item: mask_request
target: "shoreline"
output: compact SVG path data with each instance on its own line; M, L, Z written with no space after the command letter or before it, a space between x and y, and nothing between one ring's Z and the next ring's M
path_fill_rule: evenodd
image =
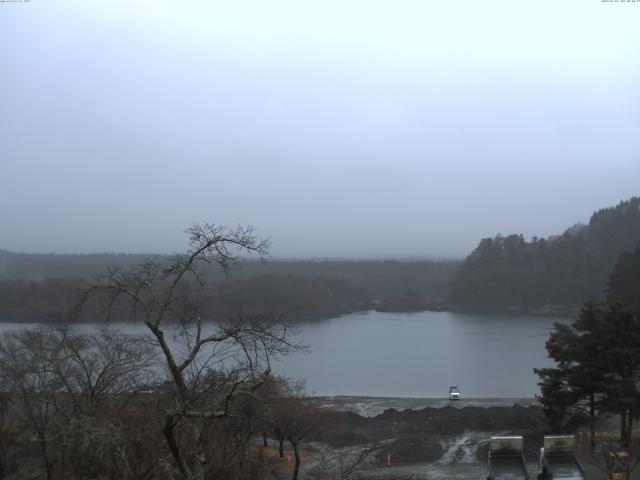
M539 405L535 397L471 397L451 402L447 397L389 397L346 395L336 395L334 396L313 396L312 398L318 402L322 408L338 412L354 413L364 417L374 417L381 414L386 410L392 409L397 411L412 410L420 410L426 408L452 408L461 409L467 407L478 407L482 408L503 407L509 408L515 406L526 407Z
M574 318L580 313L580 307L575 306L553 305L546 305L530 307L517 306L501 307L469 308L446 305L441 306L427 306L419 308L411 307L404 308L399 306L395 308L382 306L373 307L372 310L382 313L408 313L431 312L443 312L467 314L486 315L525 316L558 317Z
M404 307L397 305L392 307L374 302L370 305L360 305L356 308L350 309L340 309L324 312L313 312L303 313L299 312L281 313L282 317L287 319L292 324L306 323L332 319L354 314L370 312L406 314L426 312L436 312L478 315L495 315L515 317L523 316L546 317L574 318L580 313L580 307L574 306L551 305L532 307L524 307L516 306L488 308L466 308L447 305L408 306ZM6 315L0 312L0 323L29 324L39 324L56 323L63 320L59 313L39 314L12 313ZM128 323L128 320L111 319L108 323ZM74 321L78 324L89 324L98 322L86 321ZM212 318L204 322L216 322ZM225 317L228 314L220 314Z

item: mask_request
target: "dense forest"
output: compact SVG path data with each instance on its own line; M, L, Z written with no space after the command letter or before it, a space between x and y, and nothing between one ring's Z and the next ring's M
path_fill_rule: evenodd
M435 299L441 303L446 295L448 284L459 262L419 260L412 261L282 260L261 261L241 260L227 277L218 270L212 269L207 272L209 283L206 302L212 315L224 315L245 312L267 311L299 318L323 317L368 308L383 306L397 310L417 308ZM109 254L75 255L47 255L21 254L0 250L0 321L34 321L59 318L69 311L78 299L78 291L96 275L108 268L125 268L144 259L143 255Z
M607 278L606 299L600 302L586 301L573 323L556 323L546 343L547 356L555 362L554 368L537 368L533 371L539 376L541 393L539 398L551 426L559 431L579 425L588 426L591 448L596 446L598 424L605 418L617 417L620 423L619 440L621 445L630 447L640 400L640 391L638 379L640 375L640 243L633 252L624 252Z
M433 297L445 297L449 280L460 262L456 260L321 260L269 259L261 261L243 259L239 261L231 273L230 278L235 279L249 278L264 275L294 275L307 278L320 276L337 277L364 290L365 294L375 300L395 295L402 295L411 290ZM144 260L144 255L106 253L102 254L71 255L65 254L33 254L15 253L0 249L0 280L41 281L51 279L88 279L108 268L117 267L126 267ZM224 274L212 268L208 273L213 281L226 281Z
M587 225L578 224L568 229L560 236L552 236L547 239L534 237L531 241L526 241L521 234L482 239L477 247L460 266L453 277L449 289L448 302L458 307L472 309L539 308L543 311L553 311L553 306L577 306L587 300L603 298L606 288L606 279L621 255L634 249L640 240L640 198L635 197L614 207L602 209L594 213Z

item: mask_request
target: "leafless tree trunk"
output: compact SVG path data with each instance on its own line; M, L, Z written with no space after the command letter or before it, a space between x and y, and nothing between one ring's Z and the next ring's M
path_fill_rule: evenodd
M279 456L280 458L284 458L284 442L286 438L286 434L287 432L282 428L278 427L274 429L274 435L278 443L278 448Z
M589 416L590 438L590 445L592 452L595 448L595 438L596 422L595 399L595 394L591 392L589 399Z
M294 468L292 476L292 480L298 480L298 476L300 465L300 457L298 449L298 445L299 443L296 436L290 434L288 438L294 452Z

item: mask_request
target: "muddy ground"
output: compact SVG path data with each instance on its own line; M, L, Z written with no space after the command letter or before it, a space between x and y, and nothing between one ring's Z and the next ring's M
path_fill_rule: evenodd
M451 401L446 398L418 398L384 397L342 396L332 396L328 397L315 397L319 404L326 408L337 411L349 411L367 417L376 416L388 409L405 410L405 409L418 410L428 407L439 408L448 406L457 408L474 407L511 407L515 405L524 406L536 405L536 400L532 398L468 398L458 401Z
M336 466L338 462L326 459L339 458L342 466L356 460L367 445L375 445L375 449L359 464L355 478L362 479L428 480L447 479L455 480L470 479L486 479L487 469L486 462L489 437L496 435L524 435L525 453L531 478L536 479L538 453L544 435L551 433L541 407L532 399L470 399L454 402L443 399L415 399L356 397L324 397L317 400L325 409L326 415L321 425L308 440L301 479L324 478L318 472L320 466L329 464L335 470L343 467ZM591 463L590 458L583 456L590 478L604 478ZM284 468L276 478L288 478Z

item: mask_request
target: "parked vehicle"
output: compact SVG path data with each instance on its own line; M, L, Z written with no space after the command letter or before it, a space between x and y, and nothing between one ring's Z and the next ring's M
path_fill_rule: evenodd
M488 457L488 473L487 480L529 480L529 476L523 453L523 436L497 436L490 439L490 447Z
M585 475L584 468L575 455L576 444L574 436L544 436L543 446L540 450L538 476L538 480L585 480Z
M449 391L449 400L460 400L460 394L459 390L457 386L450 386Z

